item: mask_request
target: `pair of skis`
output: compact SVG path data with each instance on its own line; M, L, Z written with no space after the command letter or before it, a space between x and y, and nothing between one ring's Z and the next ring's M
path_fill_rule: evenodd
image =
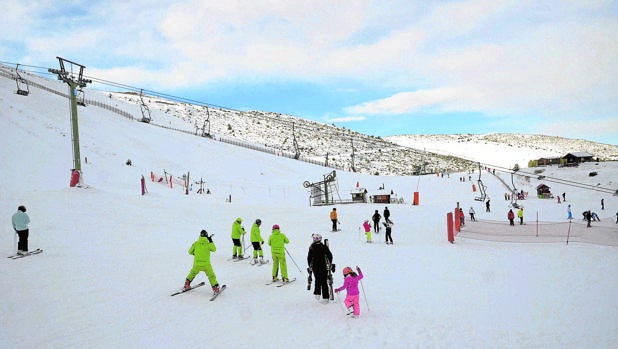
M252 261L251 260L250 265L257 265L259 267L263 265L268 264L270 260L263 260L265 261L260 261L256 262Z
M26 252L19 254L8 256L8 258L13 259L19 259L25 257L42 253L44 251L41 249L37 248L37 249L32 251Z
M251 257L246 257L242 256L244 257L230 258L229 257L228 261L239 262L250 258Z
M295 279L297 278L293 278L291 279L290 279L286 282L281 282L283 281L279 279L271 281L267 283L265 284L267 285L269 285L280 282L282 283L275 285L278 287L282 287L287 285L297 280Z
M187 289L182 289L179 291L172 293L171 296L175 296L192 290L199 287L203 286L207 283L203 282L201 282ZM213 301L226 289L227 285L223 285L219 288L219 292L213 294L213 295L210 299L210 301Z

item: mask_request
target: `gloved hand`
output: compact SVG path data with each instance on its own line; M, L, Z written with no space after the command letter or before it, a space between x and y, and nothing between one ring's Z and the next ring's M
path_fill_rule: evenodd
M213 241L212 236L215 234L208 236L207 237L208 240L211 244Z
M261 243L262 246L264 244L264 240L262 240Z
M334 273L336 268L336 265L335 264L331 264L331 272Z
M356 269L359 274L361 271L359 267L357 266L356 265Z

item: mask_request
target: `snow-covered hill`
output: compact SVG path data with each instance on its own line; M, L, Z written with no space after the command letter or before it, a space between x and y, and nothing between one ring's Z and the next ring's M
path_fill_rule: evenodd
M368 174L395 175L408 175L420 173L451 172L477 168L476 162L496 166L511 168L516 163L525 168L530 160L545 156L550 157L562 156L572 151L586 151L603 160L618 160L618 146L542 135L499 134L479 135L410 135L382 138L365 135L342 128L288 115L261 111L240 111L175 101L157 96L142 96L135 92L104 92L85 89L83 98L96 108L102 107L140 121L144 115L152 119L151 124L198 135L205 135L223 141L340 169ZM66 93L66 87L61 82L22 72L21 75L29 81L59 93ZM0 73L9 78L14 76L14 69L1 65ZM33 94L38 89L34 85Z
M405 135L386 137L390 142L417 149L425 149L430 152L462 158L492 166L498 166L506 168L512 168L517 164L521 167L527 167L529 161L545 157L561 157L571 152L587 152L602 161L618 161L618 146L577 139L573 139L543 135L493 133L480 135L467 134L449 135Z
M144 123L119 115L118 109L140 116L139 106L111 98L118 110L91 105L79 108L81 154L85 188L68 188L72 158L68 99L35 86L27 97L14 94L15 82L0 75L0 113L0 161L4 170L0 179L0 252L7 256L16 250L9 218L19 205L25 205L31 218L29 248L43 247L43 254L16 260L0 257L0 343L6 348L159 348L209 346L215 348L265 347L420 348L616 348L618 341L618 302L613 293L618 287L618 252L612 244L548 242L541 239L525 243L497 243L458 237L454 245L447 242L445 216L457 205L476 208L478 218L517 237L519 230L506 226L505 217L511 203L500 198L507 191L499 175L481 175L493 208L487 213L471 187L477 181L461 180L468 172L439 176L381 176L337 170L339 193L345 198L358 183L372 192L382 186L404 198L404 204L388 204L393 221L393 245L383 244L383 233L373 234L374 243L367 244L360 225L384 204L338 205L341 232L329 232L331 206L311 207L303 181L321 181L332 169L261 151L257 151ZM564 180L550 185L555 193L565 192L574 213L593 208L602 218L588 231L614 236L618 197L594 187L616 189L616 162L587 163L577 168L546 168L545 176ZM306 288L307 250L314 232L329 239L337 269L334 275L335 287L343 284L342 267L360 265L365 275L361 290L361 317L346 319L341 301L346 294L338 294L330 304L318 303ZM255 218L262 219L262 235L266 240L274 223L289 237L287 269L296 282L281 288L264 285L272 276L271 264L260 267L231 262L231 223L240 216L248 230ZM230 286L215 302L209 302L210 290L206 286L174 298L168 295L182 286L194 259L186 252L203 228L214 234L217 248L211 259L218 281ZM565 204L532 196L525 200L527 227L534 225L535 213L552 226L567 225ZM152 119L173 128L186 128L186 120L162 111ZM533 193L540 179L528 176L514 179L518 189ZM89 99L108 105L110 95L87 92ZM194 185L188 194L178 183L188 173ZM197 194L198 181L203 180L212 194ZM175 184L149 180L152 171L156 179L171 175ZM66 92L66 86L47 80L53 91ZM140 178L146 177L148 193L140 196ZM420 205L411 205L413 192L420 192ZM576 218L572 229L587 231ZM600 199L604 199L606 210L600 210ZM193 283L206 279L202 273ZM265 244L267 259L271 249ZM124 164L130 158L134 166Z

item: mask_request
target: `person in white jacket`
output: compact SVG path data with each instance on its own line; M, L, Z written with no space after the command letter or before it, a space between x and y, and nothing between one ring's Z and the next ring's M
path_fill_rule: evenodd
M472 206L471 206L469 210L470 219L471 221L475 221L475 211Z
M26 212L26 207L21 204L18 208L17 212L13 214L12 219L12 223L13 227L19 238L18 243L18 249L17 254L23 254L28 252L28 237L29 233L28 224L30 223L30 219Z

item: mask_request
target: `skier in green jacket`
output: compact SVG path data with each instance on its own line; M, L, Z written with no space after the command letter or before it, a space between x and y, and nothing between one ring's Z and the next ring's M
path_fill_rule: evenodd
M272 277L273 281L276 281L279 269L281 267L281 273L283 282L289 282L287 271L287 267L285 253L285 244L289 243L289 240L285 234L281 233L279 225L275 224L272 228L272 232L270 236L268 241L268 245L271 246L272 260L273 260Z
M265 242L261 236L261 232L260 230L261 220L257 218L255 222L252 226L251 231L251 241L253 248L253 259L252 264L256 264L258 263L263 264L267 262L264 260L263 255L262 244ZM258 255L260 259L258 262Z
M244 227L241 226L242 220L239 216L234 222L232 226L232 230L231 237L234 245L233 248L233 254L232 258L235 260L239 258L242 259L244 258L243 253L243 247L241 244L241 237L246 233Z
M199 239L193 243L188 251L189 254L194 256L194 263L189 273L186 278L184 288L186 290L190 288L190 284L199 272L202 271L206 274L214 293L219 293L219 285L218 283L210 261L210 253L216 251L216 247L212 240L212 236L208 236L207 230L201 230Z

